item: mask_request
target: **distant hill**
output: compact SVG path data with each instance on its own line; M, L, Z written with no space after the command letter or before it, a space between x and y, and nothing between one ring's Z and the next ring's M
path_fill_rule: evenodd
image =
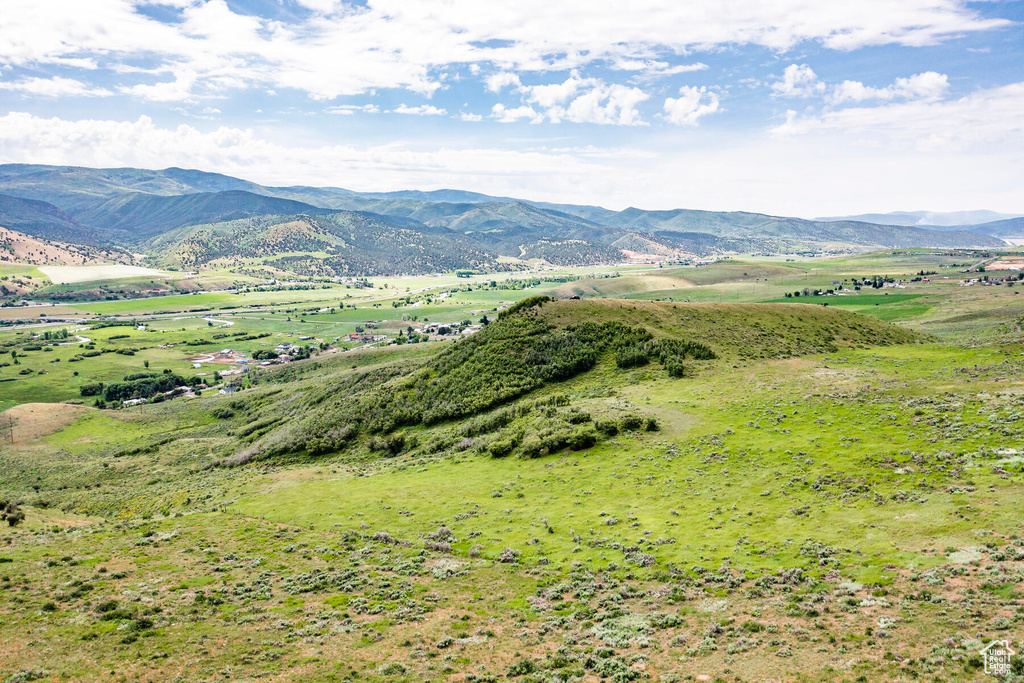
M105 240L94 230L80 224L54 205L44 201L0 195L0 227L4 227L37 237L79 244L95 244Z
M633 208L617 211L594 206L533 202L456 190L361 193L341 188L297 186L269 187L225 175L178 168L155 170L125 168L107 169L13 164L0 166L0 217L12 228L34 236L86 244L105 244L154 251L161 257L196 265L220 258L240 258L243 253L270 256L288 253L286 265L305 271L380 273L390 259L395 272L425 272L452 267L493 267L498 259L543 260L563 266L616 262L628 256L652 255L667 258L739 253L789 253L793 251L921 247L948 248L1005 246L999 236L1018 233L1017 224L987 223L988 229L945 226L941 229L923 228L916 223L939 215L921 212L889 215L889 224L848 220L809 220L745 212L724 212L681 209L655 211ZM375 249L376 239L403 239L404 256L391 248ZM996 213L968 212L972 220ZM317 252L303 260L297 252ZM201 225L204 231L187 230Z
M276 198L239 190L167 196L136 193L118 195L81 208L74 216L80 222L109 230L124 231L140 242L178 227L235 220L243 218L266 215L320 214L332 211L296 201Z
M0 263L17 263L37 265L53 264L70 265L83 265L116 263L133 264L132 254L119 249L94 247L78 244L71 244L40 237L36 237L5 228L0 226Z
M825 217L814 219L818 221L832 222L839 221L857 221L891 225L933 227L957 227L974 225L1018 217L1022 214L1004 214L986 210L977 210L973 211L945 212L912 211L908 212L870 213L851 216Z
M166 264L191 269L198 268L217 260L232 262L241 268L243 259L261 259L270 269L318 277L380 275L400 273L419 274L465 269L501 269L497 254L463 235L442 229L417 229L416 225L372 214L338 211L319 215L263 216L182 228L162 234L145 245Z
M980 225L970 226L970 230L979 234L991 235L998 237L1024 238L1024 217L1017 217L1008 219L979 224Z
M160 195L176 195L201 192L217 192L229 190L258 191L263 186L221 174L175 168L170 168L158 171L131 168L99 169L80 167L66 167L20 164L0 165L0 192L14 196L47 201L68 212L79 210L101 198L108 198L127 193L138 193Z

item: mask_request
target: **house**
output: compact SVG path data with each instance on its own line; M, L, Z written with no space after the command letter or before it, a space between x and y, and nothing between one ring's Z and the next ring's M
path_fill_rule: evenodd
M130 407L134 406L148 403L148 400L144 398L133 399L125 400L122 402L125 407Z

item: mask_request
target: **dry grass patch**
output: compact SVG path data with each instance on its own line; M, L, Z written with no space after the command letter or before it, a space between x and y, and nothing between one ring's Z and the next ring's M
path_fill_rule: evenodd
M68 404L38 403L28 403L12 407L3 413L3 416L12 419L12 441L14 445L22 445L27 444L54 433L72 423L85 413L96 409L85 406Z
M120 264L109 264L107 265L75 266L56 266L52 265L40 266L39 268L54 284L65 284L138 277L167 277L171 274L156 269Z

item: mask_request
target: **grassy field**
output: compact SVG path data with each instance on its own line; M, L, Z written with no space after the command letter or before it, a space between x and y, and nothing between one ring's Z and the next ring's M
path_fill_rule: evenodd
M214 313L156 315L124 300L101 312L147 326L72 327L106 352L69 364L81 342L29 351L42 327L1 331L0 338L20 361L0 369L0 394L9 428L0 420L0 497L21 502L26 522L0 531L0 680L147 680L576 681L987 681L979 651L991 640L1009 638L1017 650L1024 613L1024 526L1018 513L1023 469L1024 305L1015 287L958 287L953 258L918 252L656 269L502 290L483 278L419 292L432 278L376 282L374 288L193 295ZM621 365L615 348L603 350L592 365L459 420L405 422L388 431L363 430L324 453L271 451L247 461L238 455L307 419L360 405L401 409L379 397L426 396L443 379L452 341L323 354L261 375L252 389L115 410L72 404L82 383L115 380L141 369L194 374L188 355L228 345L250 354L312 330L326 342L373 320L392 335L413 321L458 321L537 294L582 295L519 313L545 322L528 342L541 354L555 333L583 322L647 330L655 338L705 343L716 357L686 361L683 377L671 376L660 361ZM568 422L576 429L620 425L578 446L493 458L492 444ZM950 273L894 291L863 290L845 297L783 297L785 293L879 274L903 278L946 267ZM242 333L260 338L229 342L213 335ZM501 321L481 339L503 339ZM633 416L654 427L626 428Z

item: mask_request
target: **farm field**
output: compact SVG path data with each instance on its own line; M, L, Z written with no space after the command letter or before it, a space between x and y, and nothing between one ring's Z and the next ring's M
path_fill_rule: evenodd
M507 277L373 279L373 287L217 292L74 305L80 321L0 330L0 471L0 497L21 502L25 522L0 530L1 673L78 680L309 680L734 681L985 680L980 651L990 640L1015 636L1023 618L1024 528L1016 510L1024 474L1020 397L1024 391L1024 308L1013 282L964 287L953 257L879 253L828 260L726 262L695 268L600 269L521 282ZM191 396L112 410L82 388L141 374L203 380L230 366L189 360L228 348L247 359L300 339L312 349L310 359L252 370L225 395L215 385ZM387 345L412 326L467 320L481 328L468 338ZM802 293L875 277L892 277L904 288L865 288L834 297ZM388 339L373 346L347 340L365 326Z
M165 272L150 268L120 264L94 265L72 266L45 265L38 267L40 271L56 284L65 284L124 278L145 277L162 277L168 275Z

